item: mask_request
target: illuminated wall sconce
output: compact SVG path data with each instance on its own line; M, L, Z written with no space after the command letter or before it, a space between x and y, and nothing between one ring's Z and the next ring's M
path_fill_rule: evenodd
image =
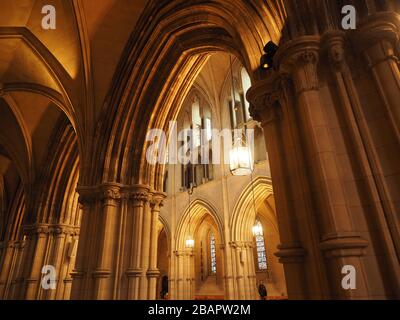
M195 242L193 238L189 237L190 238L186 239L185 244L186 248L194 248L194 246Z
M263 231L262 226L259 222L255 222L257 223L252 227L252 232L254 236L259 236L263 235Z

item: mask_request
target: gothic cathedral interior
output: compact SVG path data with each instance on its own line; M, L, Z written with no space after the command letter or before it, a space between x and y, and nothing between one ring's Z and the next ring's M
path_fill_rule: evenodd
M0 300L295 300L400 299L400 0L16 0L0 2Z

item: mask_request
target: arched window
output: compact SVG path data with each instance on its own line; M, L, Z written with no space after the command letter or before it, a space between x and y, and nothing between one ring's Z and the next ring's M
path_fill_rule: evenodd
M200 146L201 142L201 132L202 122L200 110L200 103L199 98L195 97L192 104L192 115L193 135L193 143L194 148L196 148Z
M189 130L185 133L186 141L181 143L180 148L187 144L193 152L197 152L198 156L197 161L192 161L185 165L181 164L181 190L184 191L190 188L190 185L198 186L207 182L213 179L212 155L211 153L212 143L209 142L212 140L212 114L210 106L206 99L199 94L196 90L189 95L190 97L185 104L185 113L183 118L182 116L183 124L182 130ZM189 151L187 151L187 156L189 155Z
M267 270L267 261L265 245L265 240L263 234L263 228L261 223L258 219L256 221L254 229L258 231L255 233L255 237L257 252L258 269L261 270Z
M251 87L251 80L249 75L244 67L242 67L235 71L235 75L231 78L235 88L231 88L230 96L228 99L230 115L231 125L233 129L238 128L244 125L251 120L250 112L249 111L250 105L246 98L246 94ZM233 94L235 97L233 100Z
M250 116L249 110L250 106L250 105L246 98L246 95L248 91L251 87L251 80L245 68L242 68L241 71L241 77L242 83L243 95L245 118L247 122L251 117Z
M215 237L213 233L210 233L210 256L211 264L210 262L211 269L210 267L211 274L216 274L217 269L216 268L216 248Z

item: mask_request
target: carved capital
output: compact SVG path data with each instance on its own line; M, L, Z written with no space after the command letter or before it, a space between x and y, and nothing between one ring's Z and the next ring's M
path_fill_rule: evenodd
M254 120L261 122L264 125L269 123L275 121L279 120L280 116L281 100L283 97L282 78L279 74L275 72L271 72L266 79L264 79L254 84L250 89L247 94L247 98L250 102L250 113Z
M54 236L61 236L66 235L75 236L79 235L79 227L71 225L55 224L36 224L32 225L24 226L24 231L25 229L26 234L35 234L41 236L53 235Z
M101 189L100 196L103 201L119 201L121 198L121 188L119 185L115 184L105 184L101 186L100 191Z
M388 60L392 60L399 64L400 46L400 22L397 14L386 12L384 13L378 13L368 18L357 30L353 35L352 39L357 52L363 52L370 68L372 68L380 63Z
M150 201L151 197L150 191L150 187L145 185L135 185L125 189L124 189L127 198L131 201L134 206L138 207L143 206L146 202Z
M324 35L322 41L322 46L324 50L326 50L331 67L335 71L342 71L346 65L346 56L345 58L346 52L346 46L345 33L340 31L335 31L333 32L329 32Z
M317 70L320 52L320 36L305 36L287 43L279 49L276 55L276 60L279 71L284 74L288 74L293 81L298 95L304 92L319 89L319 82Z

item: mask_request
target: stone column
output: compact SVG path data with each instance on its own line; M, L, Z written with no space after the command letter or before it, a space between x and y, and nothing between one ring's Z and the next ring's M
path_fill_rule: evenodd
M397 136L398 141L400 144L400 72L399 68L400 32L400 25L398 16L393 13L379 13L372 16L360 26L354 36L354 42L358 48L364 55L374 78L378 90L387 113L389 122L395 131Z
M97 198L97 189L90 187L82 187L78 188L80 208L82 210L81 233L77 250L77 254L74 268L71 274L72 280L71 299L76 300L82 300L91 299L92 290L91 288L92 282L90 276L92 260L91 254L93 249L91 248L93 241L97 240L97 236L94 229L95 225L93 221L95 214L96 208L99 207L96 200Z
M29 251L29 254L25 255L26 258L22 260L25 270L24 275L26 276L25 280L26 288L25 286L24 299L27 300L37 300L39 297L40 284L41 276L41 272L44 265L47 242L48 240L49 230L47 226L37 226L39 227L34 227L29 230L28 242L27 251Z
M151 300L155 300L157 297L157 280L159 277L160 273L157 267L158 240L158 228L160 208L161 208L163 204L162 202L165 197L165 194L154 194L151 203L151 233L150 252L150 256L149 267L147 271L148 282L149 286L148 290L149 294L148 299Z
M348 298L359 293L361 298L369 291L364 277L358 277L358 291L346 291L341 288L341 271L344 265L353 265L361 276L365 272L360 257L366 254L364 250L368 244L361 236L354 231L350 217L350 212L345 199L343 186L339 173L339 168L336 157L337 151L331 136L329 119L320 96L320 87L317 67L320 53L318 40L312 37L305 37L294 44L286 48L277 59L282 71L289 74L293 82L297 100L297 110L300 123L300 130L303 139L309 171L309 183L313 192L316 211L315 215L320 231L321 238L320 247L327 260L328 279L332 289L333 298Z
M0 244L2 254L0 262L0 299L3 300L7 299L8 292L11 284L12 277L14 266L13 262L15 257L18 245L18 241L5 241Z
M150 250L151 230L152 226L151 225L151 215L150 204L147 200L144 205L143 217L142 230L141 250L140 257L141 264L140 266L141 270L141 274L139 288L139 300L147 300L148 296L148 284L147 271L149 267Z
M176 277L176 257L173 251L171 255L170 253L169 264L169 289L168 296L170 300L175 300L177 299L177 295L176 290L177 292Z
M378 175L388 176L392 173L385 163L378 159L380 154L388 152L387 159L394 148L400 148L400 59L400 30L399 15L387 12L373 15L359 27L353 38L353 42L358 52L360 57L365 59L368 68L373 77L376 87L381 99L383 108L385 112L387 125L392 129L394 137L395 143L390 146L387 141L382 141L380 145L373 146L377 155L375 162L375 174ZM397 204L400 200L397 190L393 183L388 183L386 177L380 177L378 183L377 187L383 201L384 208L388 222L388 226L395 245L397 258L400 259L400 217Z
M305 234L303 242L312 234L312 225L307 223L308 217L309 204L307 200L299 198L296 193L306 186L306 178L301 166L301 155L299 158L299 141L297 133L297 127L292 110L292 106L287 106L292 102L288 90L284 88L288 84L286 79L282 77L277 73L271 72L262 80L254 84L247 94L247 98L251 103L251 114L254 119L261 122L265 138L270 165L277 210L277 217L282 244L278 246L276 255L284 265L288 294L291 299L307 299L307 285L314 287L313 291L317 292L321 291L318 281L313 280L318 273L316 266L311 265L305 266L305 257L307 253L312 257L318 255L318 248L312 246L312 251L308 252L304 249L301 239L301 231ZM300 227L300 221L304 221L301 230Z
M94 278L94 299L101 300L108 300L113 299L113 281L112 277L113 267L113 260L115 252L115 243L116 235L115 231L116 227L118 210L118 205L121 198L120 187L112 184L104 184L101 188L102 209L100 217L100 231L98 235L97 257L96 266L92 273L92 277Z
M247 243L246 244L246 249L247 261L246 263L248 267L248 274L247 276L249 280L249 295L248 299L254 300L257 299L257 292L256 273L255 269L254 252L254 244L253 242L249 242Z
M368 219L367 219L374 230L374 243L376 250L387 258L379 260L386 266L386 275L384 278L387 287L396 287L396 283L400 281L399 277L400 275L398 255L396 251L399 229L396 225L398 218L393 204L388 201L391 197L390 192L390 188L386 183L385 179L382 175L382 169L379 165L378 152L376 144L371 138L370 127L364 116L365 108L361 103L356 83L358 79L354 79L346 54L347 50L345 32L330 32L323 37L323 50L327 50L329 57L330 65L336 86L337 95L340 101L340 110L342 111L344 123L348 126L348 130L350 134L349 142L353 145L354 152L353 156L355 161L359 164L359 171L364 178L362 187L367 197L361 200L370 208L364 212ZM385 162L392 155L387 153Z
M179 251L176 251L175 254L176 255L177 267L176 277L175 277L177 285L177 294L176 296L177 300L183 300L184 298L184 289L185 291L184 282L184 274L185 270L184 269L184 265L183 252Z
M238 290L237 295L235 298L241 300L245 300L246 298L245 290L246 290L243 271L242 254L242 249L241 244L240 244L236 242L230 242L230 245L235 255L235 272L234 276L236 281L236 286Z
M130 239L130 262L129 267L126 272L128 279L128 299L132 299L136 300L139 299L140 279L143 273L141 257L142 245L142 229L145 206L149 198L149 188L145 186L135 186L131 191L129 196L133 210L132 212L133 216L133 230L132 239Z

